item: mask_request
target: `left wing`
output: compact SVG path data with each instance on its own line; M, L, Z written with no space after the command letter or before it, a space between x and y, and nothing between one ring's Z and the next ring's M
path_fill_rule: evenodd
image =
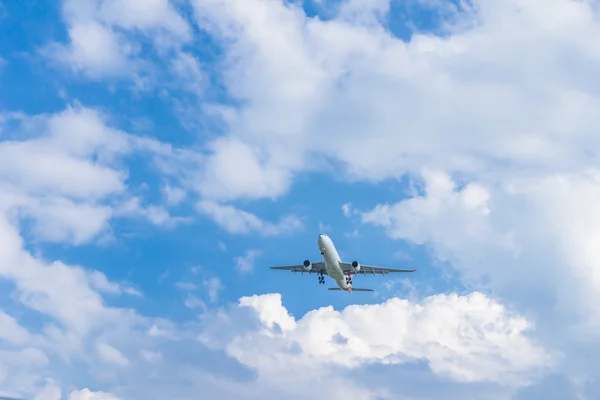
M358 274L367 275L367 274L374 275L385 275L391 273L414 272L418 269L402 269L386 268L374 266L364 265L361 264L359 271L355 271L351 264L346 262L341 262L340 265L345 275L353 274L352 275Z
M284 266L273 266L269 268L277 270L284 270L293 272L308 273L310 274L315 273L320 273L327 276L327 271L323 262L315 262L317 263L312 263L312 267L310 271L307 271L303 264L296 265Z

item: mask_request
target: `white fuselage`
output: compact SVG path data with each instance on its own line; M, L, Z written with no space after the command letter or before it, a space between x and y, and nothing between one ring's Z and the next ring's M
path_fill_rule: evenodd
M331 239L326 234L320 234L318 238L318 247L322 255L327 273L335 282L339 288L350 292L352 288L351 284L347 284L346 277L340 265L341 261L340 257Z

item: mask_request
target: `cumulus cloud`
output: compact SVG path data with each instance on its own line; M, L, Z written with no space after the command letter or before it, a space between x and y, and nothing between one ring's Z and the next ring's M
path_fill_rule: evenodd
M434 373L457 381L468 382L493 382L516 387L529 383L541 371L551 366L552 360L546 351L530 341L526 333L532 326L527 319L509 312L501 305L480 293L473 293L467 296L439 295L428 297L418 304L395 298L376 305L350 306L341 311L326 307L312 311L297 320L283 307L279 293L240 298L239 307L249 309L259 321L258 325L241 326L233 321L244 320L236 310L235 319L223 319L217 315L204 321L211 327L200 336L201 342L216 348L225 348L228 354L258 372L260 380L272 385L277 391L290 384L294 392L299 391L309 396L314 392L305 387L304 379L331 379L332 386L347 380L334 372L342 367L349 375L375 361L388 365L402 364L425 360ZM392 384L384 386L394 388L396 396L402 396L402 389ZM362 398L359 394L350 398Z
M11 297L15 299L20 306L44 316L42 326L30 332L20 325L16 318L5 313L1 314L2 331L0 343L3 347L10 343L14 348L0 351L0 371L11 371L3 380L3 389L24 395L31 395L41 389L40 381L45 377L56 375L48 373L47 368L51 361L81 359L83 355L82 351L87 347L87 338L92 332L109 331L116 325L123 329L128 329L144 322L142 318L134 312L105 305L102 296L96 289L115 293L119 291L119 285L108 281L104 275L98 271L88 272L80 267L67 265L59 261L47 262L36 258L23 248L23 242L14 226L7 221L5 214L0 219L0 235L3 245L0 255L0 277L9 280L14 286ZM58 399L55 389L47 387L40 394L40 398ZM54 364L53 369L61 370L58 364Z
M140 43L130 38L125 32L144 35L159 51L167 48L177 46L190 40L191 36L190 26L168 0L134 1L124 3L112 0L104 1L93 0L85 2L65 0L62 8L63 16L67 24L69 41L65 44L56 42L47 46L43 51L47 57L76 72L80 72L89 78L96 79L115 77L133 77L142 70L150 68L141 53Z
M245 197L250 198L271 197L282 194L289 184L290 175L274 160L272 155L260 155L261 149L254 148L238 139L228 138L219 138L211 145L212 155L208 160L204 168L204 176L199 190L204 196L226 200ZM284 161L281 154L276 156Z
M140 296L141 292L127 284L112 282L102 272L33 254L30 240L73 245L84 245L111 231L110 221L117 217L143 216L158 225L163 225L171 218L163 209L159 214L145 213L141 206L127 208L129 194L128 173L124 159L134 153L148 154L151 163L169 165L176 152L155 140L137 137L107 126L104 114L94 110L75 104L60 112L48 115L5 114L2 119L2 136L0 140L0 236L2 244L0 252L0 278L8 284L7 289L18 313L1 312L0 357L0 376L3 382L2 389L10 393L59 400L61 389L54 381L44 384L44 377L62 378L70 363L102 361L107 364L125 366L132 364L127 353L120 349L119 336L130 335L151 338L144 332L154 323L132 310L106 305L103 294ZM41 319L34 329L27 329L20 322L23 313L32 313ZM110 380L111 371L98 366L98 375ZM82 373L70 371L69 381ZM88 391L85 397L94 398L94 393Z
M244 163L243 172L252 171L252 178L233 181L227 168L214 168L206 181L206 192L221 196L274 196L286 193L294 173L309 170L331 158L341 164L349 178L375 180L399 177L424 165L471 174L496 174L519 167L531 169L572 170L579 168L597 143L594 127L598 125L596 88L582 83L593 80L592 66L599 58L594 49L579 39L599 35L592 19L596 12L589 3L558 0L541 10L539 2L529 2L519 13L510 1L500 6L491 1L480 1L472 11L457 12L447 37L414 33L409 43L395 39L378 24L363 24L358 28L345 17L326 21L308 18L297 6L278 2L195 2L198 22L217 37L226 38L227 66L223 80L233 95L245 103L228 122L234 138L217 139L209 163L221 164L239 149L237 165ZM463 21L477 21L473 27L465 30ZM556 21L557 30L547 31L550 21ZM557 15L567 16L558 22Z
M118 398L107 393L101 391L93 392L86 388L80 391L74 391L69 394L68 400L119 400Z
M56 114L31 116L16 114L7 115L2 122L6 134L0 142L0 187L4 193L0 197L0 205L3 211L17 210L21 218L32 220L32 231L36 238L43 241L81 245L110 232L109 221L116 217L128 217L141 216L159 226L170 226L190 220L179 217L173 217L161 206L141 206L139 197L127 198L127 184L128 172L122 161L134 153L148 154L155 165L169 164L169 158L178 158L161 143L150 139L136 137L108 126L105 115L95 110L76 104Z
M460 188L448 174L427 172L423 175L425 183L424 193L391 205L382 204L362 214L363 222L382 226L391 237L430 246L437 258L458 274L468 286L491 290L502 299L535 316L544 343L565 349L563 372L575 379L592 367L587 361L581 368L572 368L573 364L582 357L578 343L583 340L587 343L594 343L598 340L597 329L600 320L598 312L598 282L595 267L600 259L594 245L598 232L594 209L600 193L598 174L594 172L580 174L555 174L540 178L510 176L496 184L472 182Z

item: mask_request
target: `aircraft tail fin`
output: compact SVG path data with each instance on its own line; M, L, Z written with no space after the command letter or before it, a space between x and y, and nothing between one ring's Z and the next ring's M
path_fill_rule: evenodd
M373 289L363 288L358 288L352 287L350 291L355 292L353 291L364 292L371 292L375 291ZM341 291L347 291L338 287L334 287L332 288L328 288L328 290Z

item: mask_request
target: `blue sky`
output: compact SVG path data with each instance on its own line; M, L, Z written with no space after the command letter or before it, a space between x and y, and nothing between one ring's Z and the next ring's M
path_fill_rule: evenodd
M542 398L558 391L565 398L595 398L599 366L587 354L600 343L597 305L598 226L595 205L600 199L600 175L596 166L599 93L580 82L593 79L598 52L589 42L599 34L592 5L561 0L460 3L439 1L180 1L69 1L0 4L0 242L0 394L46 400L101 400L159 398L267 398L434 399L442 393L450 399ZM329 293L313 276L271 271L267 267L319 260L316 241L320 231L332 237L343 259L382 267L419 268L417 273L395 277L355 277L354 286L375 288L375 293Z

